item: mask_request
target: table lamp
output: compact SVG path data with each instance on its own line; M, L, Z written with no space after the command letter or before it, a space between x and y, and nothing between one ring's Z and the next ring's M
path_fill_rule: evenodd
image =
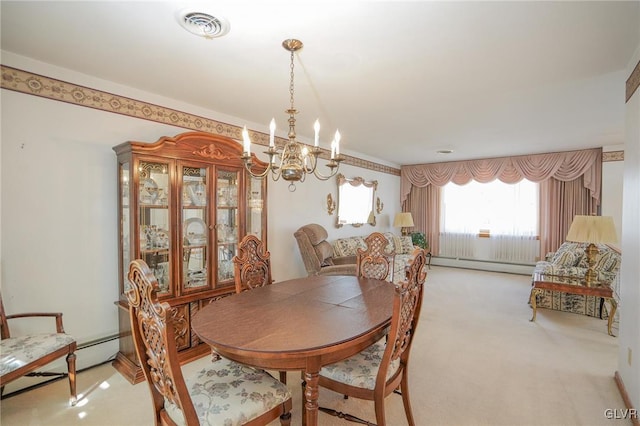
M598 251L596 244L601 243L617 243L617 236L612 216L598 216L576 215L573 220L566 238L567 241L589 243L585 251L587 257L588 267L585 277L586 286L592 286L597 280L597 273L594 268Z
M412 216L410 212L400 212L395 215L393 227L401 227L401 234L404 236L408 235L407 227L413 227L414 225Z

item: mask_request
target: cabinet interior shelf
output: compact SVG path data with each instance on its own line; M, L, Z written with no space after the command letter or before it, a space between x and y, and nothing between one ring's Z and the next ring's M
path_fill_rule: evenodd
M191 250L192 249L206 248L208 246L205 244L192 244L190 245L186 244L182 247L185 249Z
M139 252L144 255L151 254L168 254L169 252L169 248L155 248L145 249L147 248L139 250L141 251Z
M167 209L169 205L165 204L145 204L141 203L138 205L142 208L156 208Z

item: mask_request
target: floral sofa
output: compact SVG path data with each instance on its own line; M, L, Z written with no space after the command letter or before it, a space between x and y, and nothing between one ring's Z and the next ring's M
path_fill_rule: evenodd
M398 236L392 233L383 233L389 243L386 251L390 253L393 249L395 253L394 259L393 282L396 283L404 279L405 269L413 252L414 248L411 236ZM337 239L332 243L333 249L333 259L340 259L340 263L356 263L357 248L366 249L365 236L354 236L350 237Z
M564 242L557 251L548 253L544 260L537 262L533 274L545 274L562 276L583 277L588 269L587 258L585 253L586 243ZM606 318L608 313L602 310L604 305L601 297L566 294L561 292L545 290L537 299L537 306L540 307ZM597 280L610 283L614 290L614 298L618 299L618 273L621 263L621 254L607 245L597 244L598 251L594 268L597 273Z

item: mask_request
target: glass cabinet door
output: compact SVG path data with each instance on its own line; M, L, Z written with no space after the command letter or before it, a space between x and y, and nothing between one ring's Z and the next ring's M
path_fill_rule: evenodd
M216 238L217 242L218 282L219 286L233 285L234 275L234 265L232 261L233 257L237 254L237 246L239 239L239 218L238 214L239 208L238 196L239 186L239 171L218 170L216 182Z
M209 278L208 266L210 262L209 236L208 195L208 168L183 165L181 168L182 182L181 218L182 240L181 248L182 262L182 291L187 293L192 290L198 290L211 286Z
M147 263L157 279L160 290L160 296L171 293L173 287L171 281L171 249L170 226L169 191L169 164L164 162L140 161L138 166L139 182L138 208L139 212L139 243L140 257Z
M264 241L263 223L264 195L263 186L265 183L263 179L251 178L247 194L246 225L246 233L254 235Z
M128 271L128 267L131 261L131 237L130 233L131 228L130 207L130 189L129 185L130 179L130 164L128 161L119 164L119 184L120 222L120 234L121 244L120 242L121 257L120 261L122 266L121 271L120 294L124 294L130 287L127 277Z

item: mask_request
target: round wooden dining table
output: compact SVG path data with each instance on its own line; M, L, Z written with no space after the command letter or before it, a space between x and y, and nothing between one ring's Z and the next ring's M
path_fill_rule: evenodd
M384 336L390 323L393 309L394 285L386 281L348 276L310 276L281 282L214 301L195 314L192 323L192 328L202 341L210 345L219 355L241 363L261 368L280 371L289 370L301 370L306 383L302 407L303 425L316 426L318 421L319 372L322 366L350 357L376 342Z

